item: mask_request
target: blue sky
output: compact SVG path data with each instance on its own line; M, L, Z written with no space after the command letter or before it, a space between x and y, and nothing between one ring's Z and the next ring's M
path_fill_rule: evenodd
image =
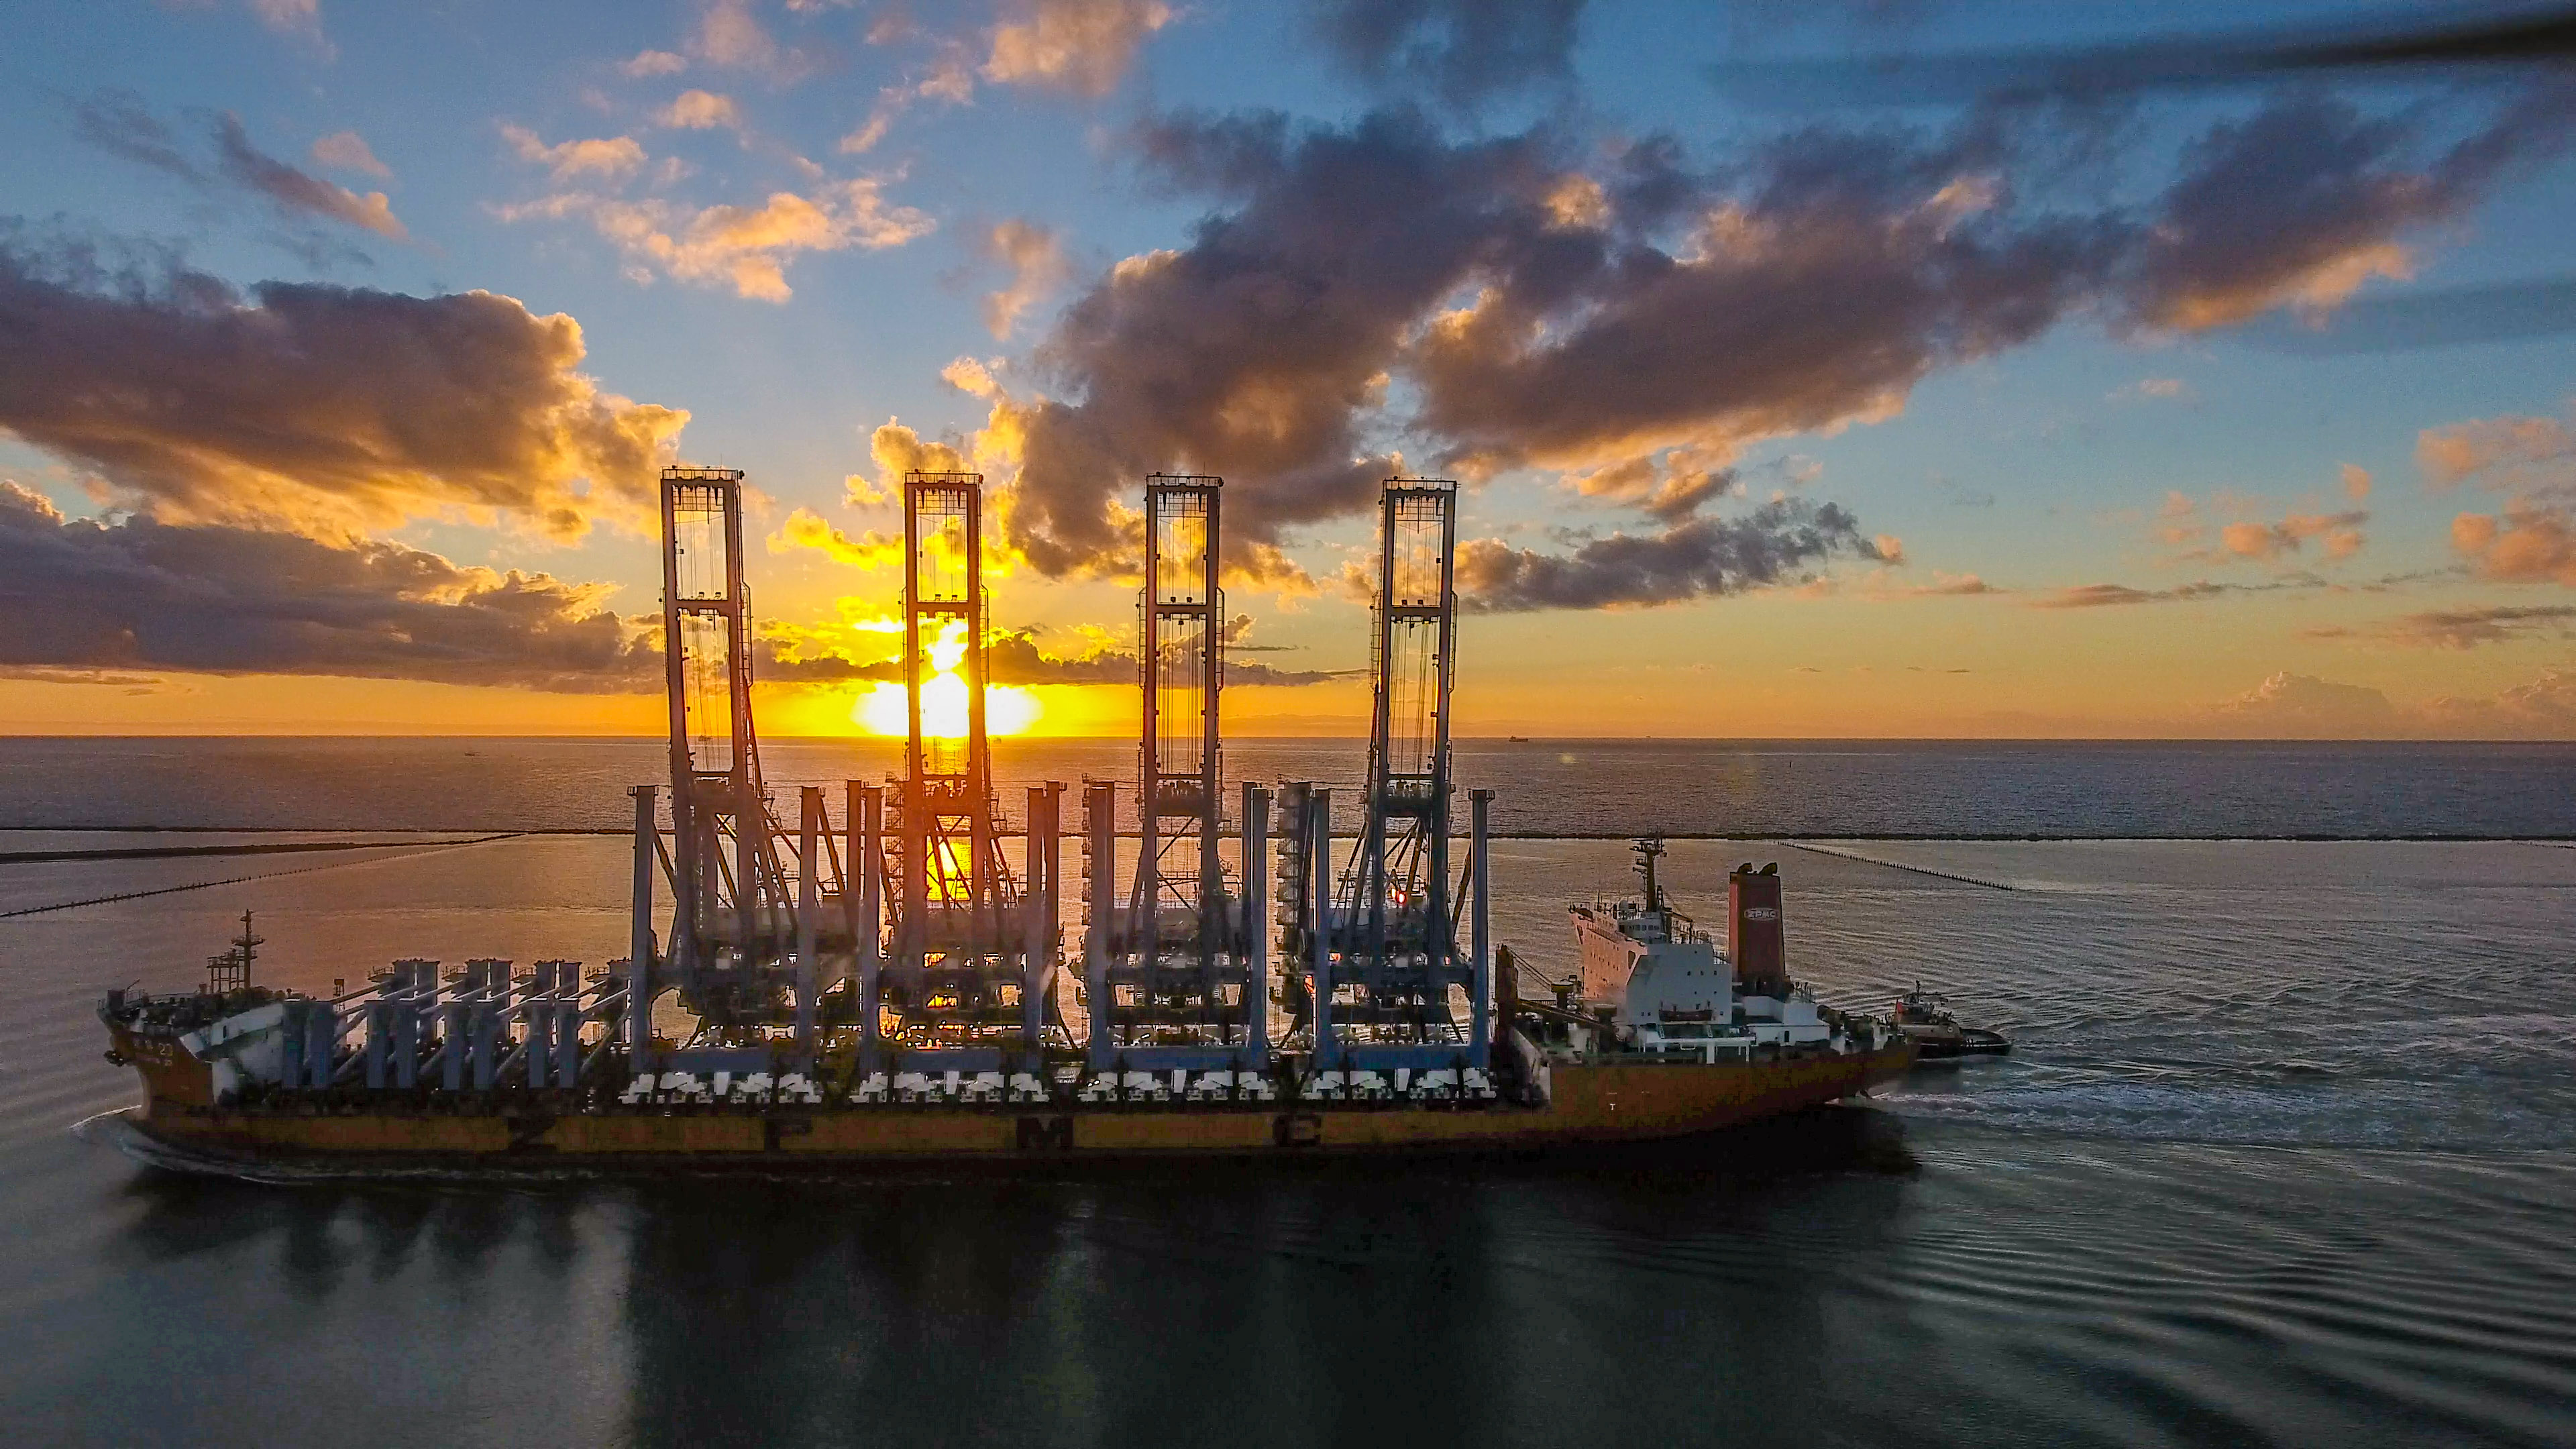
M2271 27L2345 31L2385 13L2333 5L2159 6L2149 28L2120 8L1998 4L1512 4L1451 27L1448 7L1006 0L999 4L673 3L538 6L104 2L26 6L0 67L15 92L0 178L20 255L57 258L85 247L230 283L307 282L427 297L482 290L579 322L585 374L607 395L688 412L679 455L745 469L765 497L764 537L802 507L854 537L889 521L846 496L888 420L972 454L1002 415L942 373L975 357L1018 405L1102 396L1144 332L1103 340L1065 319L1125 259L1193 249L1201 222L1255 204L1155 161L1148 136L1274 112L1290 136L1354 134L1407 105L1444 155L1541 136L1567 174L1604 174L1642 141L1665 137L1715 208L1789 136L1953 135L1974 98L1881 107L1858 55L2022 52ZM2213 133L2307 101L2394 136L2366 170L2390 185L2437 173L2447 151L2520 103L2553 117L2457 195L2230 295L2224 320L2144 320L2107 290L2067 303L2029 338L1939 357L1881 399L1755 428L1690 419L1633 445L1665 468L1686 434L1735 475L1735 501L1659 517L1632 491L1581 492L1611 461L1607 439L1537 445L1470 477L1463 535L1550 560L1607 534L1660 538L1682 518L1742 526L1772 493L1858 522L1768 578L1699 573L1662 597L1494 592L1470 628L1465 729L1676 734L2576 733L2568 622L2576 571L2546 549L2568 510L2572 333L2338 354L2327 340L2384 300L2563 277L2576 196L2550 99L2564 69L2473 77L2416 71L2149 91L2104 123L2090 158L2051 167L2077 121L2045 119L1961 193L1999 182L2020 217L2151 217ZM0 687L6 728L424 727L614 728L649 719L649 698L599 680L146 649L124 656L29 648ZM119 459L1 416L0 471L71 519L278 530L344 551L371 539L479 567L620 587L563 607L652 608L653 543L605 513L577 537L439 494L354 515L261 501L329 490L290 477L221 507L121 475ZM1244 575L1234 593L1280 661L1323 672L1365 661L1359 606L1333 584L1364 515L1295 516L1294 482L1228 474L1283 510L1274 536L1312 585ZM1017 569L997 592L997 613L1058 659L1105 647L1133 618L1126 588L1094 559ZM763 616L821 628L895 585L806 548L753 550ZM1420 424L1431 376L1410 353L1351 426L1357 444L1457 472L1459 436ZM1348 682L1241 691L1247 718L1322 729L1356 710ZM786 196L823 245L690 251L722 206L782 221ZM1508 12L1533 27L1520 63L1455 83L1480 32ZM323 189L286 203L225 167L225 117L252 154ZM1767 332L1710 324L1709 349L1796 355L1802 318ZM2478 450L2455 482L2427 460L2427 438L2480 420L2529 423L2457 438ZM1329 35L1373 17L1420 22L1374 55ZM1399 191L1341 199L1332 226L1421 202ZM2314 186L2318 155L2284 148L2272 188ZM2181 601L2070 608L2089 589L2162 596L2216 584ZM2518 554L2464 544L2463 513L2494 519ZM779 707L819 729L837 707L820 686ZM1115 721L1116 698L1056 707L1057 724ZM1022 268L997 253L1005 226L1033 238ZM1017 281L1023 308L1001 337L988 324ZM1470 269L1438 309L1469 307L1483 281ZM2412 19L2450 22L2494 7L2425 6ZM1711 410L1743 374L1712 363ZM1653 244L1688 260L1682 217ZM136 159L159 136L176 161Z

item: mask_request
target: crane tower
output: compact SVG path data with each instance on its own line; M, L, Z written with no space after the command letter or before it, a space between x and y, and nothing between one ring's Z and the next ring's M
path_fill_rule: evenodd
M1330 793L1303 782L1283 786L1282 915L1299 1031L1311 1041L1319 1094L1438 1093L1481 1081L1489 1056L1491 1000L1487 908L1487 791L1472 792L1468 870L1452 881L1450 720L1457 606L1454 572L1457 491L1452 481L1393 477L1382 489L1372 644L1373 712L1361 831L1346 868L1334 878ZM1462 912L1471 925L1468 950L1457 939Z
M989 629L981 553L982 477L973 473L912 472L904 479L905 574L903 667L908 716L904 774L896 784L890 822L865 786L853 791L853 856L878 861L891 943L882 955L863 946L858 1005L863 1073L889 1067L899 1085L953 1073L1017 1095L1043 1094L1048 1023L1044 1007L1057 962L1058 784L1030 787L1023 870L1015 873L1003 853L986 718Z
M1089 1068L1166 1093L1165 1072L1202 1073L1202 1095L1265 1091L1270 1050L1263 895L1269 792L1247 783L1242 798L1242 871L1230 873L1223 858L1222 684L1226 620L1220 583L1222 478L1158 473L1148 477L1144 494L1144 572L1139 621L1142 723L1137 782L1137 846L1127 891L1119 898L1115 784L1092 782L1084 799L1089 922L1085 951Z

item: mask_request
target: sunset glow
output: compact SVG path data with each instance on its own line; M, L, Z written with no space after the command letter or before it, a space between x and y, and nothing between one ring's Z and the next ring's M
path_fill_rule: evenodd
M969 722L967 681L957 672L941 672L923 682L922 714L925 737L947 739L965 737ZM854 700L849 718L867 733L898 738L908 735L909 723L904 688L899 682L878 682ZM988 686L986 690L986 728L989 736L1018 735L1029 731L1043 715L1035 691L1014 686Z
M1521 0L1191 7L1151 0L1003 0L963 7L727 0L586 9L590 21L503 40L420 7L263 3L54 7L80 19L12 33L23 86L68 98L12 116L10 214L64 221L0 234L0 422L0 577L41 601L0 659L0 732L23 734L651 734L664 714L650 497L666 463L742 469L763 733L900 737L907 475L982 478L971 584L962 512L917 518L915 595L950 607L979 592L990 734L1123 734L1140 724L1135 619L1143 479L1166 469L1223 478L1227 727L1305 737L1366 734L1377 477L1459 474L1457 730L1468 736L2576 739L2576 370L2549 257L2576 222L2576 153L2549 66L2432 108L2371 86L2177 89L2075 156L2028 117L1988 136L1965 95L1882 116L1873 82L1791 117L1709 78L1711 65L1764 63L1765 42L1700 24L1706 7ZM1911 6L1905 44L1957 55L2137 42L2155 29L2088 7ZM953 638L916 670L932 736L962 735L973 674ZM1790 50L1830 54L1853 7L1808 7ZM2316 6L2183 7L2258 29ZM1419 182L1400 220L1364 202L1392 175Z
M930 673L921 686L922 731L927 738L960 739L970 732L969 685L962 671L966 652L963 623L950 619L928 646ZM850 720L869 734L900 738L909 735L910 722L904 686L898 681L879 681L852 702ZM985 690L986 733L991 737L1027 733L1044 713L1034 691L1017 686L987 686Z

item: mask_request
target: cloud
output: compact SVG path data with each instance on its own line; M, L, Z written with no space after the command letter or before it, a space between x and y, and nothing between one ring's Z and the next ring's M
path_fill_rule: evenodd
M2464 513L2452 520L2453 548L2472 561L2480 575L2491 580L2519 582L2556 582L2576 588L2576 519L2569 510L2526 503L2509 504L2501 516Z
M778 532L768 537L767 546L773 552L807 549L824 553L835 562L867 572L901 564L904 546L901 537L888 537L871 530L859 539L852 539L813 511L800 507L792 511Z
M2046 218L2020 225L1979 191L1953 188L1965 156L1916 151L1896 138L1804 132L1758 152L1739 193L1712 193L1678 171L1678 158L1641 147L1617 188L1631 198L1598 228L1538 227L1533 234L1486 237L1475 302L1433 321L1410 360L1424 399L1418 424L1449 440L1449 456L1471 472L1531 464L1567 467L1687 442L1723 454L1764 437L1824 430L1895 415L1912 386L1935 367L2029 340L2069 308L2102 262L2106 233ZM1697 212L1673 247L1631 230L1669 206Z
M553 180L566 183L587 174L613 179L639 171L649 158L642 145L630 137L596 138L565 141L549 146L532 130L505 122L500 131L521 160L548 167Z
M2165 400L2185 398L2191 396L2191 390L2187 383L2177 378L2147 378L2116 388L2106 395L2106 400L2118 402L2141 398Z
M2528 416L2506 416L2472 420L2423 430L2417 435L2416 460L2428 484L2438 490L2471 483L2488 489L2565 490L2576 477L2576 430L2553 418Z
M2535 680L2488 697L2438 696L2417 707L2399 706L2379 690L2285 672L2274 673L2251 691L2216 706L2209 718L2219 733L2279 738L2403 737L2565 739L2576 735L2576 671L2544 669Z
M2382 691L2282 671L2274 673L2253 689L2219 705L2215 713L2221 723L2272 736L2323 738L2378 735L2400 732L2405 724L2398 711Z
M988 649L988 663L994 682L1006 684L1087 683L1141 687L1142 673L1138 655L1132 651L1104 648L1079 657L1059 659L1046 656L1036 646L1034 634L1022 632L998 635ZM1285 670L1263 663L1228 657L1222 661L1224 686L1305 686L1351 676L1360 671Z
M909 75L900 83L882 88L866 120L839 140L836 148L843 154L860 154L872 149L886 136L894 121L918 100L934 100L951 106L972 104L975 88L975 73L971 55L961 41L942 41L925 71Z
M0 595L12 623L0 636L0 667L55 670L161 669L199 673L318 675L573 691L630 691L646 686L659 667L649 628L622 619L606 606L606 587L458 565L433 553L390 542L327 543L302 536L219 525L172 525L140 515L117 521L67 519L39 494L0 479Z
M1034 630L998 631L986 642L987 681L999 685L1101 685L1140 688L1141 669L1137 653L1103 644L1086 654L1061 657L1047 654L1039 647ZM773 631L767 642L771 656L756 672L765 681L807 684L827 684L901 680L903 673L901 658L856 659L834 631L786 628ZM1363 671L1290 670L1229 657L1223 661L1225 687L1300 687L1358 675Z
M708 0L704 7L696 42L700 51L717 64L735 66L760 64L775 56L775 42L753 14L749 0Z
M2032 608L2065 609L2124 606L2142 604L2199 601L2246 591L2248 586L2202 581L2165 589L2142 590L2120 584L2104 583L2065 587L2027 601Z
M101 90L73 105L74 134L85 143L126 160L171 174L193 183L205 184L209 179L181 149L181 142L171 128L154 116L137 95L127 90Z
M406 228L392 213L385 193L375 192L362 196L323 180L259 151L250 141L239 117L227 112L217 119L215 137L219 170L227 180L266 197L282 211L314 215L365 229L396 242L409 240Z
M941 370L941 378L960 391L979 398L990 400L1000 395L1001 388L987 363L970 356L959 356Z
M924 440L912 429L891 418L871 433L871 457L879 469L880 484L871 497L861 497L854 488L851 502L861 504L897 499L905 474L912 472L966 472L975 471L969 459L947 443Z
M619 64L618 69L628 77L643 78L678 74L685 70L688 61L682 56L673 52L651 49L645 49L630 59Z
M318 164L343 170L356 171L383 179L392 178L392 170L375 156L365 140L355 130L343 130L316 139L309 151L311 158Z
M1574 77L1571 59L1584 0L1325 0L1313 17L1329 55L1348 72L1381 89L1414 93L1427 90L1453 106L1469 107L1488 97L1538 85L1568 86Z
M1973 573L1953 575L1935 571L1933 584L1904 587L1895 592L1914 597L1960 597L1990 595L2009 591L1989 583Z
M2241 559L2268 560L2301 552L2307 540L2320 539L2326 559L2337 562L2351 557L2367 544L2363 528L2372 516L2364 509L2328 515L2291 513L2278 523L2243 521L2226 524L2219 531L2220 544L2227 554Z
M1006 287L986 295L983 312L985 324L997 340L1007 337L1022 314L1062 284L1069 269L1056 234L1044 226L1016 218L1001 222L989 230L982 245L986 255L1008 267L1012 278Z
M1116 88L1145 39L1175 18L1177 12L1162 0L1010 0L1002 23L992 30L989 56L980 71L986 80L1007 84L1036 84L1090 96L1105 95Z
M1772 501L1739 519L1698 518L1652 535L1615 534L1587 539L1562 556L1515 548L1496 538L1470 540L1459 547L1455 575L1464 605L1477 612L1519 612L1548 609L1652 606L1733 593L1799 576L1800 569L1840 554L1869 555L1874 547L1863 540L1855 520L1836 505L1788 499Z
M2519 165L2557 152L2576 113L2568 87L2544 81L2494 121L2419 169L2404 159L2417 137L2411 118L2368 118L2346 101L2313 91L2276 101L2249 119L2221 123L2187 149L2185 175L2168 192L2127 284L2129 315L2146 326L2195 332L2243 320L2279 306L2331 309L2373 276L2407 279L2414 269L2406 233L2463 215L2502 174Z
M2465 650L2492 643L2502 643L2550 632L2565 638L2576 621L2576 605L2488 606L2463 609L2426 611L2359 626L2322 626L2302 631L2306 638L2373 641L2405 647Z
M1894 417L1929 373L2024 344L2071 317L2202 327L2242 309L2318 300L2317 261L2363 243L2328 193L2378 191L2415 122L2378 129L2297 98L2212 130L2187 156L2180 180L2143 204L2050 205L2066 174L2109 182L2112 160L2070 158L2069 115L2045 108L1979 110L1945 129L1805 127L1702 171L1665 135L1587 146L1551 120L1518 134L1452 136L1415 107L1386 107L1334 128L1267 113L1162 116L1130 134L1150 183L1213 203L1183 246L1124 258L1064 308L1034 353L1048 395L996 397L978 449L1017 467L1008 528L1036 568L1057 575L1101 568L1124 540L1112 503L1142 474L1171 466L1228 477L1230 538L1270 546L1297 527L1365 512L1403 448L1470 482L1518 467L1653 480L1601 495L1642 504L1685 477L1706 499L1718 474L1752 443ZM2445 160L2444 206L2461 207L2506 164L2556 145L2548 107L2533 101L2492 120ZM2267 238L2294 261L2255 257L2227 229L2227 198L2252 186L2256 138L2284 147L2267 186L2315 205L2272 212ZM2309 535L2280 525L2333 556L2361 546L2354 523ZM1698 506L1686 491L1659 505L1668 519Z
M1450 147L1419 116L1384 112L1348 130L1292 135L1284 117L1173 120L1149 127L1138 138L1149 165L1174 185L1241 194L1239 208L1203 219L1189 248L1127 258L1062 312L1038 351L1052 373L1080 391L1079 401L997 399L987 431L996 452L1021 462L1010 524L1014 543L1050 575L1095 568L1123 543L1110 503L1144 474L1166 467L1227 476L1229 550L1276 540L1281 528L1365 510L1395 461L1361 446L1356 417L1379 402L1406 330L1452 287L1507 214L1536 231L1546 175L1526 160L1534 144L1515 139Z
M1722 497L1743 494L1744 487L1737 468L1715 466L1703 450L1683 448L1658 456L1637 457L1566 478L1580 496L1606 500L1634 507L1666 525L1692 518L1703 504Z
M1871 569L1852 579L1818 577L1797 591L1801 597L1847 596L1870 602L1940 598L1975 597L2006 594L2013 591L1990 583L1973 573L1955 574L1934 570L1930 584L1902 583L1891 565ZM1881 558L1885 557L1885 539L1881 540Z
M2263 500L2222 489L2212 499L2217 511L2241 515L2233 521L2215 525L2214 546L2200 546L2210 539L2213 525L2202 521L2196 500L2176 490L2168 490L2154 526L2155 537L2164 544L2185 550L2167 561L2193 560L2206 562L2269 561L2303 552L2308 541L2318 541L2327 562L2349 559L2366 546L2370 512L2356 509L2333 513L2292 511L2275 523L2259 516L2270 507ZM2347 464L2341 474L2344 493L2351 499L2368 495L2369 475Z
M407 229L392 212L383 192L354 193L260 151L250 140L240 118L228 112L215 117L210 130L213 155L206 166L191 158L178 135L130 92L109 90L96 93L73 105L74 134L84 142L120 158L164 172L200 188L233 187L258 197L290 220L317 219L360 228L394 241L408 241ZM342 132L315 143L316 159L381 175L390 174L353 132Z
M662 126L684 129L711 129L722 127L740 130L744 122L739 109L731 97L698 89L685 91L655 117Z
M178 268L110 267L92 248L60 247L40 256L12 231L0 234L0 430L85 471L101 498L169 522L247 522L341 535L417 517L513 518L554 537L577 536L595 519L639 517L688 414L606 394L577 369L584 355L581 327L569 315L534 316L517 300L484 292L423 297L314 284L265 283L244 296L216 278Z
M2440 731L2455 736L2506 738L2564 739L2576 736L2576 670L2544 669L2534 681L2507 689L2492 699L2437 697L2423 711Z
M661 199L630 200L591 193L561 193L538 201L495 208L505 222L583 216L635 264L631 276L647 281L657 270L682 281L705 285L729 285L743 298L783 303L792 295L783 268L798 252L896 248L930 232L936 224L914 207L887 204L877 179L865 178L821 184L810 196L783 191L772 193L758 209L723 204L696 210Z
M325 59L335 57L336 51L324 34L321 23L319 0L247 0L248 8L273 32L303 41Z

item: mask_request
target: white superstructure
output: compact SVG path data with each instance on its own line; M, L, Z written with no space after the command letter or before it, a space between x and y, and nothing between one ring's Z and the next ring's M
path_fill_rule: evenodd
M1586 1016L1607 1007L1612 1030L1620 1045L1648 1051L1699 1050L1709 1056L1745 1054L1758 1045L1827 1045L1838 1051L1855 1046L1821 1011L1807 987L1777 977L1777 984L1741 982L1731 957L1665 898L1657 880L1655 862L1664 850L1661 840L1638 841L1638 871L1646 885L1644 899L1571 905L1569 912L1581 955L1578 987Z

